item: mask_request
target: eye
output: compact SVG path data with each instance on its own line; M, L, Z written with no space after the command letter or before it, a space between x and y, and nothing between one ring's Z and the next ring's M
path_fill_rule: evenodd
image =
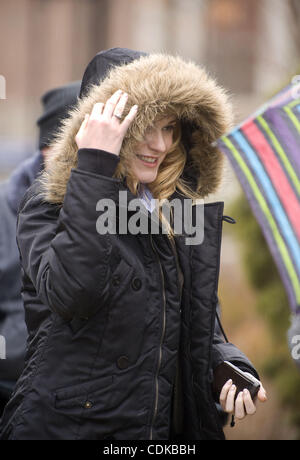
M169 125L163 128L163 130L169 132L173 132L175 129L175 125L173 124L174 125Z

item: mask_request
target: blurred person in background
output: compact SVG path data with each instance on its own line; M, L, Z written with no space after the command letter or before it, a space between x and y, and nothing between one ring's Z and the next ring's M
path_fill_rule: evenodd
M119 191L127 195L126 216L120 214L120 223L128 228L129 202L139 196L144 203L148 225L153 211L151 197L183 200L207 196L217 188L222 174L222 155L212 143L228 130L231 120L231 107L224 91L198 66L181 58L162 54L147 54L119 48L98 53L88 66L83 77L80 100L51 149L44 172L28 191L20 206L17 235L23 270L23 296L30 339L25 368L5 409L1 423L1 438L14 440L99 439L133 440L224 439L222 424L211 389L214 369L226 359L258 379L256 369L242 352L215 333L217 295L223 203L205 204L204 242L193 246L187 245L185 235L173 235L171 225L167 226L168 234L162 233L163 218L160 214L160 233L97 232L99 199L108 199L121 208ZM221 409L241 419L255 412L256 406L249 393L241 391L235 400L236 388L229 379L223 387L220 397ZM262 385L257 396L261 402L267 399Z
M21 295L21 268L16 239L16 224L19 205L26 191L31 185L44 167L44 159L49 151L49 146L54 138L55 134L61 125L61 120L67 116L68 112L77 101L80 88L80 82L74 82L67 85L50 90L42 96L43 113L37 122L39 129L39 143L37 152L30 158L22 162L7 181L0 185L0 213L1 217L0 228L0 335L4 337L5 343L5 359L0 359L0 416L4 407L24 366L24 360L26 348L27 330L25 322L23 301Z

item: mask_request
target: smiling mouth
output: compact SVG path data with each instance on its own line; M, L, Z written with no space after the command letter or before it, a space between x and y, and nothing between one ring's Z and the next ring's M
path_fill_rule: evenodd
M158 161L158 159L157 157L153 157L140 155L136 155L139 159L145 163L149 164L150 165L156 165Z

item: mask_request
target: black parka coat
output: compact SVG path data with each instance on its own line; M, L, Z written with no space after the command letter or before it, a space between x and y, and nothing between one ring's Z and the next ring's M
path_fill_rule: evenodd
M25 368L4 414L1 425L2 439L72 439L168 440L179 430L184 439L224 439L222 427L211 390L213 368L226 359L257 376L250 362L234 345L225 342L215 331L220 251L223 216L223 202L207 204L204 210L204 242L197 245L187 245L184 234L175 237L175 245L163 234L98 234L96 224L99 213L96 206L99 199L110 198L117 204L119 216L119 191L126 191L128 201L135 197L128 191L125 182L112 177L121 159L107 152L91 149L82 149L77 152L74 137L86 112L98 101L103 101L119 87L128 92L131 102L140 105L139 113L129 133L129 139L136 129L141 132L158 113L172 103L182 121L184 142L188 155L184 176L204 196L214 190L220 177L220 154L211 143L228 128L229 110L224 92L197 66L177 58L160 55L144 56L130 63L130 50L111 50L97 56L90 66L104 59L113 63L124 54L126 64L117 67L85 96L64 126L42 179L31 188L21 206L18 224L18 241L23 269L23 296L29 337ZM184 198L176 191L173 197ZM120 155L127 155L125 146Z

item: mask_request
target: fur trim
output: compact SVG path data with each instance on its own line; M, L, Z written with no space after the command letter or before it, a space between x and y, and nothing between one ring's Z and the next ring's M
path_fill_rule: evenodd
M112 68L108 76L98 85L92 86L86 97L78 101L77 107L70 112L70 117L64 121L61 129L52 145L51 152L47 160L46 169L41 176L42 192L46 201L53 203L62 203L72 168L77 168L77 148L75 137L86 113L91 113L93 106L96 102L105 102L116 90L121 89L129 94L127 108L136 103L139 107L137 116L128 131L126 138L142 134L147 126L153 122L157 116L163 114L167 108L171 108L185 124L191 126L193 130L189 137L188 159L189 170L196 179L197 190L202 198L215 191L221 180L223 159L223 155L213 143L224 134L229 131L232 125L232 109L226 92L209 76L205 70L194 63L185 61L181 58L163 54L151 54L127 64ZM123 114L128 114L128 108Z

